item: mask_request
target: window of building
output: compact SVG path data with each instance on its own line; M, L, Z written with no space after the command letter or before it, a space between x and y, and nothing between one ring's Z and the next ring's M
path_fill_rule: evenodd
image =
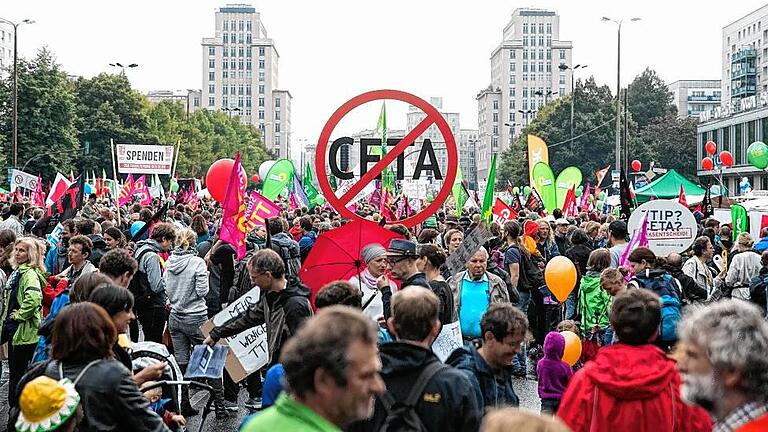
M523 82L528 81L528 75L527 73L523 73L522 76L522 80L525 81Z
M235 59L231 59L230 62L230 69L234 70L237 69L237 61Z
M528 36L523 36L522 41L523 39L523 46L528 46Z
M265 74L262 70L261 72L259 72L258 80L261 82L263 82L265 79Z
M241 83L238 87L238 95L244 95L244 85L242 84Z
M215 72L211 71L210 73L209 71L209 81L214 81L215 79Z
M244 22L243 20L239 20L238 25L238 30L243 31L244 29Z
M244 47L239 47L238 54L239 57L243 57L244 55L245 50Z
M515 87L511 87L510 90L510 96L514 97L515 95L516 97L516 89Z
M546 58L547 60L551 60L552 58L552 54L551 49L548 48L546 51Z
M244 42L244 34L242 33L240 33L238 39L238 43L243 44Z
M510 112L508 116L508 121L510 122L514 122L515 118L515 114L514 112ZM511 109L514 109L514 103L512 103ZM512 102L514 102L513 100Z
M547 23L546 26L546 32L549 34L553 33L552 32L552 25L551 23Z
M527 50L523 50L522 55L523 53L523 60L527 60L528 58L528 54Z
M545 44L544 39L545 41L544 36L539 36L539 46L544 46Z
M539 31L539 33L544 33L544 25L543 23L539 23L538 27Z
M275 120L280 120L280 111L275 111L274 116Z
M227 48L225 46L222 51L222 56L224 57L228 57L229 55L229 50L225 49Z
M224 31L228 31L229 29L229 24L227 20L224 20L223 23L223 29Z
M251 44L252 42L252 35L249 31L249 33L246 33L246 42L247 44Z
M527 99L523 99L522 104L522 109L523 111L527 111L528 109L528 101Z
M264 69L265 67L265 60L263 59L259 59L259 61L258 65L259 69Z
M259 100L259 107L264 107L265 105L265 101L264 97L260 97Z
M226 79L227 78L229 78L229 74L227 70L224 70L222 73L222 77Z
M251 84L246 84L246 95L248 96L252 95L252 88Z
M228 97L223 97L222 100L222 107L227 107L229 106L228 101Z
M516 50L512 49L511 51L510 49L510 59L516 59Z
M215 60L213 59L209 59L209 69L215 69Z
M259 94L264 94L265 92L265 86L262 84L260 84L259 87Z
M539 60L543 60L544 58L544 51L546 50L540 49L539 51L538 58Z
M239 70L243 70L244 68L244 60L240 59L238 62L238 68Z
M195 107L199 107L200 105L200 98L198 97L194 97L193 100L193 106Z
M208 106L210 107L214 107L215 105L215 98L213 97L209 97L208 100Z
M523 98L527 98L529 94L529 90L526 86L525 88L524 86L522 94Z
M265 117L265 111L263 110L259 110L258 113L258 119L259 119L263 120Z
M252 48L250 47L249 46L246 50L246 56L250 58L251 56L252 58Z
M281 105L281 99L280 97L276 97L275 100L275 107L280 107Z
M499 132L497 131L499 130L498 125L493 125L493 135L498 135Z
M540 81L544 80L544 75L543 73L539 73L538 78Z
M251 31L252 29L252 23L249 19L247 22L246 20L246 29L247 31Z
M253 71L249 70L247 71L246 72L246 77L250 79L252 78L252 72Z
M228 88L229 90L228 86L224 85L222 88L222 94L224 95L228 95Z
M564 73L560 73L559 76L559 84L563 84L564 86L566 78Z
M281 127L280 123L276 123L275 126L275 132L277 133L281 132Z
M516 63L512 62L510 64L510 72L515 72L516 70Z
M527 23L524 23L523 26L523 33L526 34L528 33L529 27Z
M249 108L252 106L252 101L251 97L246 97L246 107Z
M215 56L215 47L211 46L208 51L209 51L209 56Z
M560 52L559 56L560 60L565 60L566 58L566 51L564 50L560 50Z
M546 72L550 73L552 68L551 65L552 67L551 63L546 63Z
M544 70L544 64L543 62L539 62L538 65L538 70L539 72L543 72Z
M566 94L566 88L564 87L559 87L559 94L564 95Z
M230 87L230 94L235 95L236 93L236 85L232 84Z
M228 38L229 34L227 33L223 33L223 42L224 44L228 44L229 36Z
M231 47L230 53L231 53L230 55L231 57L235 57L236 55L236 50L237 48L233 46L234 47Z
M528 64L527 62L523 62L523 68L523 72L528 72L529 70Z
M211 94L215 93L215 85L213 84L209 84L208 92Z
M244 99L243 97L239 97L238 100L238 106L239 108L243 108L244 106Z
M252 68L252 61L249 57L246 61L246 70L251 70Z
M236 42L236 34L234 33L230 33L230 42L233 44L237 43Z
M498 110L498 105L499 107L498 100L493 100L493 108L494 110Z
M259 47L259 56L265 56L265 47Z
M531 46L536 46L536 38L535 36L531 36L530 43ZM531 54L534 56L535 56L535 54Z

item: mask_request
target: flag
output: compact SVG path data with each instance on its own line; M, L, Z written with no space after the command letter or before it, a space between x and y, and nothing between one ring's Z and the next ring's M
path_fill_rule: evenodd
M381 216L388 221L393 221L397 219L389 207L390 193L388 189L383 189L383 196L381 201L380 210Z
M131 196L136 195L140 196L140 201L141 205L152 205L152 200L151 193L147 184L145 175L143 175L134 182L133 187L133 191Z
M373 206L374 207L380 207L382 199L382 195L381 191L380 182L379 180L376 180L377 183L375 189L372 193L369 199L369 204Z
M531 188L531 191L527 199L524 207L527 209L536 213L540 213L543 206L543 202L538 192L535 188Z
M292 194L291 192L292 199L296 202L297 208L310 208L311 201L309 199L303 188L302 184L296 176L294 176L293 181Z
M83 206L84 180L82 175L75 180L53 204L49 205L47 215L52 217L56 217L56 221L59 222L75 217L79 209Z
M619 218L627 222L632 210L632 202L631 193L629 188L629 184L625 173L623 168L621 168L620 175L620 213Z
M603 180L607 174L610 168L610 165L606 166L606 167L595 172L596 177L597 181L595 186L597 190L601 185Z
M374 136L377 136L381 138L381 144L377 147L375 146L370 148L370 153L378 155L382 157L387 154L387 142L388 134L385 102L383 100L376 127L374 131ZM382 183L381 184L382 188L387 188L394 191L394 173L389 166L382 171L381 176Z
M643 217L640 227L634 230L633 231L630 240L620 258L619 262L619 266L631 269L628 258L631 252L638 247L648 247L649 243L647 234L648 222L648 214L646 213ZM628 278L631 278L631 275L627 275Z
M589 211L589 201L588 197L590 196L590 185L591 184L587 183L586 188L582 193L579 208L580 208L585 211Z
M192 193L190 198L187 203L187 204L192 212L194 212L198 210L199 206L199 199L195 193Z
M308 206L310 209L315 206L315 203L319 194L313 183L313 177L310 164L307 161L304 178L302 182L303 190L309 202Z
M576 208L575 185L566 192L562 209L564 217L575 215L578 211Z
M481 213L481 219L489 223L490 223L492 218L493 200L493 196L495 184L496 155L497 154L493 154L484 196L482 212Z
M45 206L45 201L43 196L42 187L42 181L40 176L38 175L34 190L32 194L32 201L33 205L41 207Z
M118 202L120 206L122 206L129 202L135 191L135 187L134 180L132 174L129 174L122 188L119 193L119 198Z
M528 160L529 184L533 187L535 178L534 173L534 168L540 161L548 165L549 164L548 149L546 142L538 136L527 134Z
M245 232L249 233L257 226L265 226L267 219L278 217L281 211L281 208L256 191L252 191L248 197L247 204L245 211Z
M244 198L246 185L243 169L239 152L237 152L230 177L224 202L222 206L223 212L220 236L219 239L226 242L236 249L238 260L242 259L246 252L245 211L245 202Z
M681 183L680 187L678 201L681 204L686 207L688 207L688 205L684 189Z
M46 204L47 206L52 204L60 198L71 184L71 181L67 180L68 179L58 172L57 173L53 183L50 188L46 199Z
M516 219L518 215L516 211L514 210L499 198L496 199L493 209L493 220L503 226L507 222L511 220Z
M711 217L714 213L713 205L711 199L710 185L707 184L704 196L702 202L702 213L705 218Z
M458 166L456 177L453 184L452 189L452 193L456 206L456 216L459 217L461 216L462 209L465 203L469 197L469 195L464 188L462 183L463 179L462 169Z
M732 229L733 240L735 243L739 234L743 232L749 232L749 218L746 209L740 204L733 204L731 207Z
M515 212L519 212L522 208L522 203L521 205L519 194L514 194L514 196L512 200L511 207Z

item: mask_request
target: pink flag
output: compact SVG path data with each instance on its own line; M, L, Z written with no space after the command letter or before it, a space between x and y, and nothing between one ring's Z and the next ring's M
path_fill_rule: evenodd
M139 202L143 205L152 205L152 199L150 191L148 186L146 182L146 177L147 176L143 175L134 182L134 189L132 195L137 195L141 197Z
M649 243L647 235L648 221L648 214L646 213L643 217L640 227L634 230L630 239L621 257L620 256L619 266L629 268L630 272L625 278L628 282L632 276L631 268L629 264L628 257L632 251L638 247L648 247Z
M246 187L246 183L242 180L247 177L244 173L240 174L243 169L241 163L240 152L236 154L223 205L223 212L220 239L227 242L234 247L237 252L237 259L240 260L246 254L246 246L245 239L247 234L245 230L246 225L244 196Z
M43 207L45 206L42 190L42 181L39 175L38 175L36 183L35 188L32 194L32 199L33 205Z
M118 202L120 206L122 206L129 202L135 190L134 180L132 174L129 174L123 187L119 193L119 197Z
M581 196L580 208L583 210L588 211L589 209L589 202L588 198L590 195L590 185L588 182L586 188L583 192Z
M246 234L259 225L264 227L266 223L266 219L278 217L281 210L279 206L257 192L253 191L249 196L247 205L245 210L246 228Z

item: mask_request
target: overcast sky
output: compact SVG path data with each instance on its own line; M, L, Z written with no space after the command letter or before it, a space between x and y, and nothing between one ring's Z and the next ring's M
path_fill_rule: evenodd
M470 2L426 0L350 1L260 1L250 3L260 12L269 36L274 39L280 56L279 87L290 91L293 96L292 118L293 152L296 159L303 140L316 141L325 122L336 108L351 97L368 90L392 88L411 92L427 100L431 96L443 96L445 110L460 113L462 128L477 127L476 93L490 84L490 52L501 43L502 31L516 6L552 9L560 13L560 39L573 41L573 62L589 65L585 71L577 73L577 79L589 75L616 89L616 25L599 21L603 15L616 19L638 17L643 21L626 24L622 29L622 82L623 86L649 65L668 82L683 79L720 79L720 61L722 27L762 6L766 0L742 0L737 2L665 1L590 1L556 0L523 2L501 1ZM137 63L141 66L128 72L134 87L142 90L201 88L201 38L214 36L214 11L227 3L207 0L60 1L4 0L0 17L11 20L34 19L37 23L20 28L19 49L23 56L32 56L41 46L48 45L68 73L88 77L110 70L109 62ZM370 104L345 121L345 131L375 127L380 104ZM388 104L389 128L405 127L405 105Z

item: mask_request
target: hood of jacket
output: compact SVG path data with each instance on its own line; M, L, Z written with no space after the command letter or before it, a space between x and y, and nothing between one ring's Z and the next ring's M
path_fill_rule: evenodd
M149 239L147 240L143 240L136 243L136 251L137 251L136 255L138 255L138 251L144 248L149 248L153 251L157 253L161 252L162 249L157 241L153 239Z
M171 254L166 264L166 271L168 271L175 275L181 274L183 272L187 269L193 257L197 257L196 251L193 249L181 250L183 249L174 249Z
M557 332L549 332L545 338L543 350L544 350L544 357L551 360L556 360L560 361L563 355L566 343L564 336Z
M445 363L457 368L467 370L474 370L482 374L489 376L493 376L494 372L481 356L474 345L471 343L465 343L463 347L455 349L446 360Z
M596 272L590 270L583 276L580 282L579 289L585 293L592 293L596 292L600 290L600 273Z
M305 297L308 299L310 298L311 292L309 288L302 283L298 278L294 276L290 276L286 275L287 281L286 288L282 291L282 295L287 298L288 297Z
M620 400L637 400L648 399L668 390L670 383L677 373L674 361L670 359L658 348L652 345L633 346L619 343L601 349L592 362L588 362L584 369L584 373L603 391Z
M380 345L380 356L382 363L381 374L385 377L423 369L426 365L435 361L439 361L432 351L414 344L402 342L391 342Z
M105 241L101 235L96 234L88 236L91 241L92 241L93 245L93 249L106 249L107 245Z

